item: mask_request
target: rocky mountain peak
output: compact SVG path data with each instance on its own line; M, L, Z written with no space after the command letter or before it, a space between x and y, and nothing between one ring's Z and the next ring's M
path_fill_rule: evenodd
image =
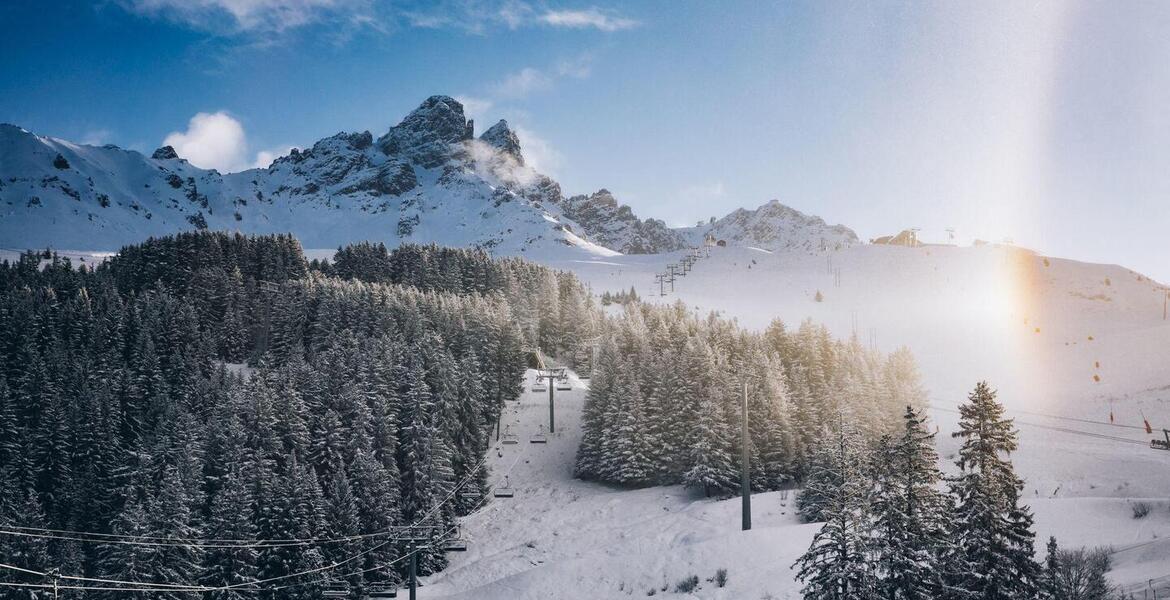
M521 151L520 141L515 133L509 126L506 120L502 119L481 135L480 140L515 158L522 166L524 163Z
M157 149L152 153L151 158L157 160L166 160L179 158L178 157L177 153L172 146L166 145Z
M435 95L427 99L398 124L390 128L388 132L377 141L378 146L385 154L393 156L401 155L411 159L426 168L438 167L451 155L451 145L473 138L473 123L466 119L462 104L448 96Z

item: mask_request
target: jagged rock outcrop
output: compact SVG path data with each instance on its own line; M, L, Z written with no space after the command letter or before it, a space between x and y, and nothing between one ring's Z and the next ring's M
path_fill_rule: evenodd
M626 254L654 254L682 249L692 245L684 235L668 227L663 221L655 219L640 220L629 206L619 204L610 191L602 189L593 194L573 196L563 201L562 208L567 217L580 225L591 240L599 244Z
M157 149L152 153L151 158L155 160L164 160L177 159L178 155L172 146L166 145Z
M518 164L523 165L524 163L521 151L521 147L519 139L515 133L509 126L506 120L502 119L486 131L480 136L480 140L506 154L515 158Z
M440 166L450 156L452 144L471 139L473 135L473 124L465 118L462 104L447 96L432 96L377 141L378 146L387 155L409 157L424 168L434 168Z

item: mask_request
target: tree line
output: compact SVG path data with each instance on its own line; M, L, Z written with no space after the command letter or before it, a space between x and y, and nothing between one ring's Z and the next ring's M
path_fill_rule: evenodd
M460 273L492 272L500 278L485 287L469 276L440 281L377 279L367 271L334 271L336 265L307 262L295 238L198 232L150 240L127 248L94 269L32 252L0 265L0 554L16 568L101 579L237 587L212 591L88 591L97 598L316 598L328 583L347 583L355 597L372 585L400 581L406 543L384 532L423 520L445 528L490 497L483 460L503 404L522 392L525 348L538 345L550 352L568 353L576 325L560 321L580 304L592 311L587 291L572 277L519 260L497 261L476 253L417 246L394 252L385 266L396 273L428 272L435 259ZM444 553L431 548L419 556L423 573L444 567ZM302 540L298 543L208 544L207 540ZM44 578L9 570L7 581L44 584ZM45 597L45 590L28 589L18 597ZM248 582L275 580L254 593ZM542 323L541 306L559 309ZM328 581L339 573L353 573L343 581Z
M701 319L681 304L666 306L633 303L601 326L596 364L583 412L583 437L575 465L578 477L631 486L686 484L710 494L724 493L739 487L739 456L742 450L741 407L745 384L750 417L749 444L753 490L769 490L796 484L808 474L814 449L842 413L859 414L858 432L873 440L895 428L900 410L908 405L923 406L925 399L913 357L904 349L886 356L853 340L834 340L826 329L806 321L792 332L778 319L762 333L749 332L715 314Z

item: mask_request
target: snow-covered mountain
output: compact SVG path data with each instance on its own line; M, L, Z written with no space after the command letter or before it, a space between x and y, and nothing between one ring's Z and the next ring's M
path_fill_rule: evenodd
M433 96L377 139L369 132L339 133L274 161L269 167L228 174L195 167L177 155L173 148L163 147L148 155L110 145L95 147L34 134L14 125L0 124L0 246L11 248L47 247L110 251L148 237L199 228L261 233L292 232L308 247L325 248L360 240L379 240L391 245L407 241L478 247L504 254L538 253L545 257L664 253L700 244L709 233L715 239L774 250L788 248L816 251L855 244L858 238L846 227L834 226L773 201L756 210L739 210L707 226L673 229L658 219L641 219L606 190L565 198L557 182L526 165L517 134L502 119L475 139L473 121L466 119L462 105L448 96Z
M559 184L525 165L517 137L502 120L477 139L460 103L446 96L433 96L377 140L369 132L340 133L276 160L269 168L226 174L194 167L166 146L148 156L113 146L93 147L36 135L12 125L0 125L0 239L5 247L40 247L112 249L156 235L197 228L236 230L252 233L293 232L307 247L330 247L356 240L416 241L479 247L511 255L536 250L544 254L608 255L613 253L576 235L572 223L562 221L558 205L562 199Z
M754 210L738 209L713 223L676 230L686 236L693 246L708 238L725 241L730 245L754 247L772 251L791 250L814 252L837 250L859 244L860 240L854 231L842 225L828 225L820 217L809 215L780 203L777 199L773 200Z

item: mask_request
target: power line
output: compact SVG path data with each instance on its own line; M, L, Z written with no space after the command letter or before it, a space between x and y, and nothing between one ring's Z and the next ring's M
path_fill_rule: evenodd
M403 541L409 538L389 538L378 544L332 564L300 572L283 575L253 582L220 586L211 586L150 582L140 582L104 579L65 575L53 575L0 563L0 567L42 577L53 577L74 581L83 581L131 586L151 586L168 591L221 591L244 588L261 584L328 571L367 555L395 541ZM478 465L482 465L487 459L486 455L477 465L477 469L473 470L449 492L445 498L434 506L410 527L419 527L441 507L454 498L456 493L471 479L478 470ZM136 591L144 591L142 587L130 588Z
M0 535L6 535L109 544L121 544L143 546L168 546L210 548L214 549L227 548L262 548L319 545L348 542L397 534L417 526L413 525L395 526L388 530L333 538L297 538L264 540L260 539L226 539L180 538L153 536L140 536L43 528L38 528L0 524ZM469 478L483 467L487 460L486 454L469 472ZM467 478L458 485L465 485ZM93 537L110 539L89 539ZM43 532L38 534L28 532Z
M1147 442L1092 432L1088 432L1066 428L1046 425L1013 419L1013 423L1054 431L1106 440L1148 446ZM958 410L932 405L936 410L958 414L962 413Z
M86 581L98 583L108 583L120 586L155 586L153 587L121 587L43 584L8 582L0 582L0 586L41 589L58 589L102 591L157 592L209 591L220 591L232 589L247 589L270 582L317 573L336 568L384 546L392 541L399 541L411 538L395 538L381 543L373 547L334 564L319 568L262 580L225 586L203 586L147 582L135 582L61 575L55 575L0 563L0 567L40 577L53 577L75 581ZM452 490L443 501L437 504L413 525L407 527L418 527L440 507L451 500L460 487L466 484L477 470L474 470L458 484ZM384 564L342 575L343 578L390 567L411 555L407 554ZM451 526L421 548L430 548L458 526ZM312 584L320 582L303 582L269 587L273 590ZM506 473L510 473L518 463L523 453L519 453ZM478 509L483 506L489 496L486 492L480 500ZM493 484L488 491L494 490L497 485ZM479 464L486 461L486 456ZM420 548L415 548L416 553Z

